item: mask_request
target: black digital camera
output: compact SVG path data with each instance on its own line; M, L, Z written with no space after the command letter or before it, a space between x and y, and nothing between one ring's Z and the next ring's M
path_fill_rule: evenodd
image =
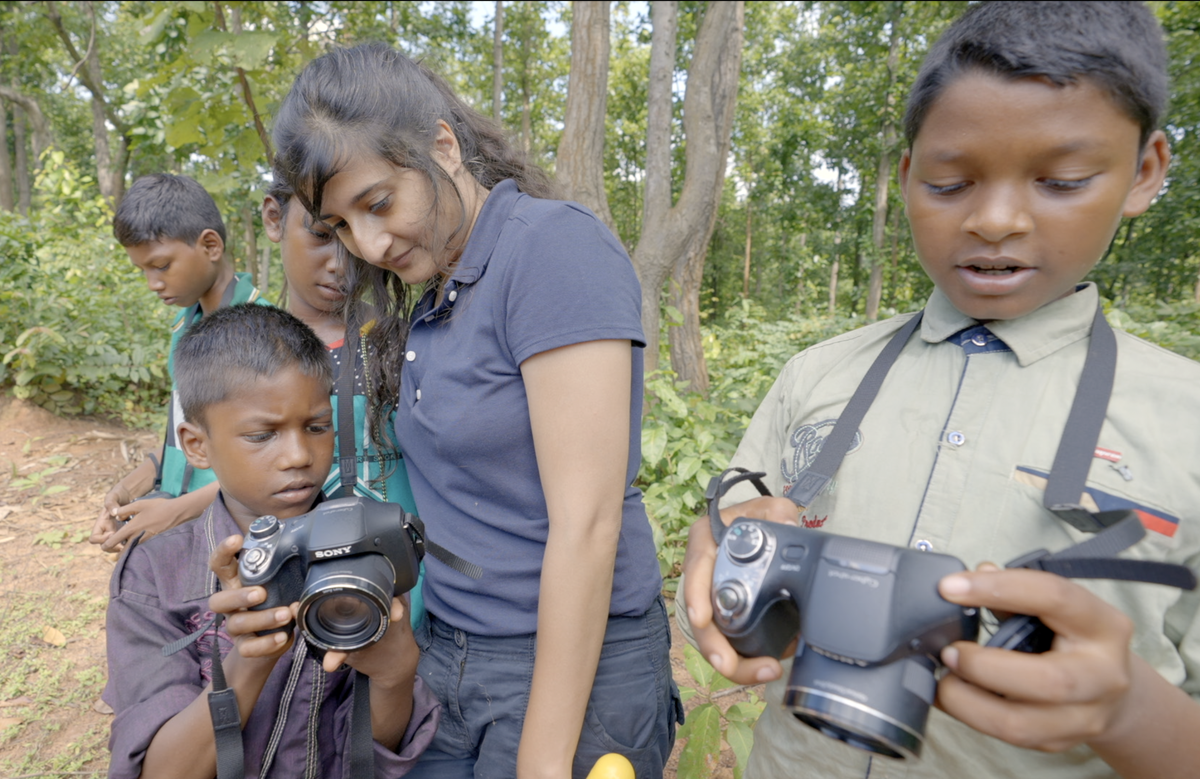
M353 497L322 502L310 512L282 522L273 516L260 517L251 524L239 558L239 574L243 586L263 585L268 598L254 610L272 609L299 601L298 624L308 644L318 650L350 652L380 641L388 626L392 597L411 590L418 582L420 563L424 555L424 541L420 521L395 504Z
M940 578L966 569L962 562L951 556L918 551L786 525L738 517L720 543L713 579L714 620L742 656L779 656L799 636L784 703L800 721L853 746L893 757L917 757L921 750L928 711L935 698L939 651L956 640L975 640L979 627L978 610L949 603L936 590Z

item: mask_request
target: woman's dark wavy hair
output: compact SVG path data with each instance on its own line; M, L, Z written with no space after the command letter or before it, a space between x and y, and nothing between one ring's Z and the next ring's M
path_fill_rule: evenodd
M452 191L462 204L462 193L432 155L439 120L444 120L456 136L464 166L483 187L489 190L505 179L514 179L522 193L550 199L558 194L549 176L507 141L500 127L461 100L443 79L423 65L382 43L372 43L328 53L306 65L283 102L275 122L276 169L315 218L320 215L324 187L357 154L375 155L395 165L424 173L433 190L432 220L439 214L440 196ZM408 287L392 272L378 269L341 249L347 286L346 311L375 320L368 336L371 357L368 361L372 437L383 446L382 431L389 408L397 402L411 304ZM459 225L447 240L453 240L463 225Z

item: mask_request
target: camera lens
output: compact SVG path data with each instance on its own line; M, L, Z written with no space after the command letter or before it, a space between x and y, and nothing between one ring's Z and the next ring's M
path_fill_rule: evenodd
M302 632L310 644L329 651L353 651L367 646L379 640L387 629L394 586L394 570L387 558L379 554L366 554L311 564L299 606L298 621Z
M347 635L361 632L372 620L372 604L367 603L358 593L341 593L343 594L328 595L313 608L310 618L316 621L324 631L335 634Z

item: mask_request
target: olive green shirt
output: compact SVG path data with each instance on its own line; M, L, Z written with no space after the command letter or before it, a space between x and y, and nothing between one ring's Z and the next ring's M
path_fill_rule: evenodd
M980 324L957 311L939 290L930 298L918 336L911 337L888 375L833 483L799 514L802 524L829 532L954 555L972 569L985 560L1002 564L1035 549L1058 550L1088 538L1042 507L1043 489L1079 381L1097 301L1096 287L1089 285L1022 318L987 324L1001 344L977 332L974 345L959 333ZM1113 392L1082 502L1091 509L1135 509L1150 532L1123 556L1200 566L1200 364L1118 331L1118 361ZM979 733L935 709L931 711L921 759L905 761L876 757L821 735L794 719L781 705L785 684L778 680L766 688L768 706L758 725L746 777L890 778L991 777L1078 779L1117 775L1086 746L1056 755L1024 750ZM814 457L864 374L893 334L911 317L906 315L857 330L815 346L791 358L754 416L731 464L766 472L766 485L780 497ZM1080 579L1080 583L1133 618L1137 630L1131 647L1171 682L1200 698L1200 596L1163 586ZM749 485L739 485L726 500L726 505L758 495ZM675 611L686 633L685 607Z

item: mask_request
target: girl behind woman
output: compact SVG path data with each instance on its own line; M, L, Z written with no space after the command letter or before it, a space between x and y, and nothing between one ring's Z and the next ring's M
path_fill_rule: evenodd
M638 282L623 247L588 210L553 199L548 179L509 146L497 128L463 103L439 77L384 45L369 45L327 54L306 67L281 107L275 129L281 170L311 213L333 229L353 259L346 271L352 300L370 304L376 324L369 334L372 419L396 402L395 428L430 540L484 568L477 580L426 556L426 623L417 631L422 676L444 704L442 725L415 776L582 776L607 751L626 755L642 777L661 775L681 712L668 658L669 637L657 560L640 492L631 486L639 465L643 343Z

